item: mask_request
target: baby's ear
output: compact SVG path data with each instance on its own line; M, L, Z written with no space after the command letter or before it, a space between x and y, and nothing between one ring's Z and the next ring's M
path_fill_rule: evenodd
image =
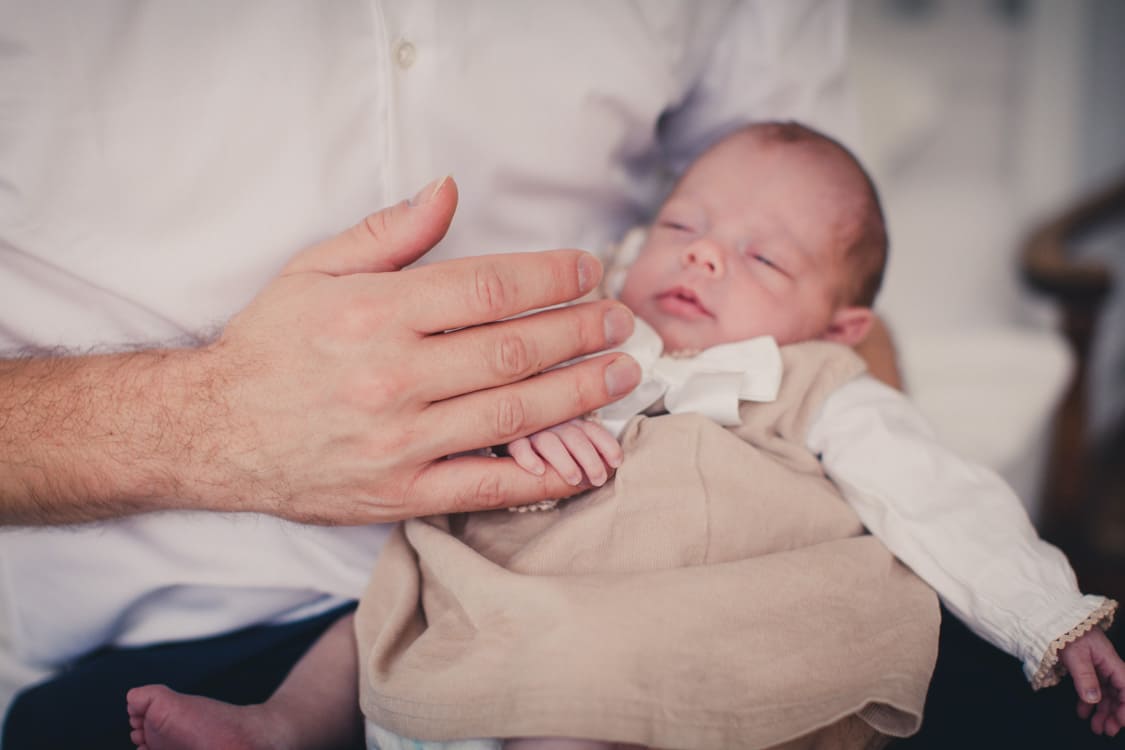
M853 347L860 343L867 335L870 330L874 320L874 314L869 307L840 307L834 314L826 330L821 336L821 340L832 341Z

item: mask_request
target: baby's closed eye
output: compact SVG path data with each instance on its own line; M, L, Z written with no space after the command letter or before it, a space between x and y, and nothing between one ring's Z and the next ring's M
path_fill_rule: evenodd
M690 224L684 222L673 220L660 220L657 224L658 227L677 232L694 232L694 230Z
M759 264L785 276L790 276L785 269L774 257L761 251L751 248L745 251L746 257Z

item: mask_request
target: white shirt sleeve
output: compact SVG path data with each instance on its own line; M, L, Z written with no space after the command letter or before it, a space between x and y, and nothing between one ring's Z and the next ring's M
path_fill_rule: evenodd
M1021 660L1026 675L1033 680L1048 658L1051 644L1108 606L1105 597L1081 595L1072 569L1062 552L1039 538L1016 495L994 471L959 458L940 444L924 417L903 394L866 375L845 385L829 397L808 432L807 443L868 529L936 591L947 607L981 637Z

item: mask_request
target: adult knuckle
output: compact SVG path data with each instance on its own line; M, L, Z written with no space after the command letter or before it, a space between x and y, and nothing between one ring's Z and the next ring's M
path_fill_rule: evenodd
M336 337L346 341L368 341L374 331L379 329L384 321L382 306L361 297L355 297L335 310L329 324Z
M505 503L505 495L500 477L494 473L488 472L454 493L450 501L450 512L469 512L500 507Z
M476 303L482 313L490 319L495 319L503 316L513 292L510 281L506 280L495 265L488 265L475 270L473 291Z
M481 508L496 508L502 506L505 502L505 495L500 477L492 473L488 473L477 481L474 498L475 504Z
M379 241L386 237L389 231L388 211L380 211L373 214L367 215L357 228L372 240Z
M498 376L509 379L521 379L531 374L534 368L533 356L527 343L522 336L514 334L508 334L501 337L494 349L494 367Z
M495 408L494 422L497 437L507 441L519 436L525 432L524 428L527 422L527 411L523 400L515 394L505 394L498 399Z
M357 520L363 523L397 521L418 515L426 509L426 499L412 483L392 481L371 490L363 506L362 514Z
M379 412L401 402L409 392L410 380L403 373L391 370L381 370L377 371L364 371L354 375L344 383L344 400L369 412Z
M602 396L604 392L604 386L600 386L594 382L594 376L591 372L585 370L575 373L573 387L567 390L570 395L571 401L569 405L571 410L577 414L586 413L602 405L605 400Z

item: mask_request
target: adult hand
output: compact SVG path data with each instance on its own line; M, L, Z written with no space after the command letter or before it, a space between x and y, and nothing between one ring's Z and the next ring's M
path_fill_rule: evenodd
M624 354L607 354L547 372L553 365L621 343L632 331L632 315L612 300L588 303L498 322L513 315L575 299L596 286L602 270L594 256L574 250L469 258L400 271L441 240L452 219L458 192L449 178L404 202L373 215L351 229L298 255L198 358L207 384L196 441L189 492L214 509L262 511L305 522L342 524L397 520L412 516L522 504L578 491L555 474L535 477L510 460L478 456L444 457L486 446L505 443L602 406L634 388L640 369Z
M592 255L574 250L473 258L400 271L442 239L456 206L456 186L447 180L298 255L226 328L214 344L194 349L0 360L0 523L46 524L86 521L160 509L258 511L308 523L357 524L534 502L578 491L555 474L539 477L520 469L513 460L471 456L443 460L445 456L504 443L590 411L631 390L639 379L639 367L624 354L606 354L544 373L554 365L620 343L632 330L632 315L617 302L586 303L500 322L504 318L577 298L597 284L602 268Z

